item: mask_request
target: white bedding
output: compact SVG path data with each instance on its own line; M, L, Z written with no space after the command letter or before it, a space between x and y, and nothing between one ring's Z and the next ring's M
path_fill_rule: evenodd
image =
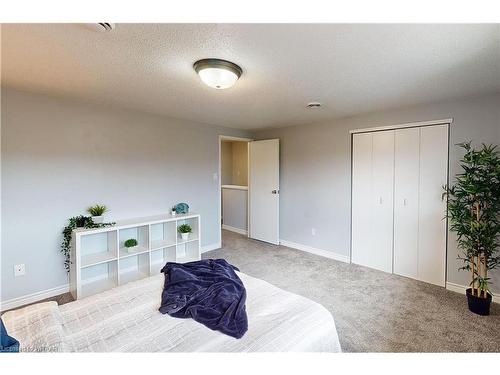
M262 280L238 272L247 290L247 300L246 304L249 328L243 338L237 339L209 329L191 319L177 319L158 312L164 276L162 274L127 284L87 298L59 306L54 302L46 302L5 313L2 318L9 334L20 341L22 351L118 352L286 352L290 351L311 352L341 352L333 317L324 307L303 297L280 289Z

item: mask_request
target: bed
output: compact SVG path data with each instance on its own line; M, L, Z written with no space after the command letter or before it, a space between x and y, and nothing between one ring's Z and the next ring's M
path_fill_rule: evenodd
M247 309L249 329L242 339L236 339L209 329L191 319L180 319L161 314L158 310L164 278L162 274L126 284L90 297L59 306L54 302L41 303L5 313L2 318L9 334L19 340L21 351L80 352L304 352L340 352L341 348L332 315L322 306L308 299L280 289L262 280L238 273L247 290Z

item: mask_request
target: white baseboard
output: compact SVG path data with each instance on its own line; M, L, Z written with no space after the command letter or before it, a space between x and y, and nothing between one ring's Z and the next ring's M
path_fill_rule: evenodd
M446 282L446 289L455 292L465 295L466 288L470 288L468 286L464 286L462 285L449 282ZM492 301L496 303L500 303L500 295L492 293Z
M201 251L201 253L203 253L214 250L221 248L221 242L217 242L219 243L209 244L211 245L202 246Z
M349 256L342 255L331 251L316 248L282 239L280 239L280 244L284 246L303 251L311 253L317 255L325 257L350 264L350 260Z
M222 229L223 229L234 232L247 236L248 234L247 230L242 229L234 227L228 225L222 224Z
M4 311L8 310L32 303L55 296L69 292L69 284L41 291L18 297L8 300L0 302L0 311Z

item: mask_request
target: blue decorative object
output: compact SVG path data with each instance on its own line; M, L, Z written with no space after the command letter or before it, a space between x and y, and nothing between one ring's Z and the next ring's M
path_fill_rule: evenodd
M6 353L7 352L19 352L19 342L15 339L7 334L7 332L2 320L0 319L0 352Z
M177 203L179 204L175 205L175 210L177 214L187 214L189 211L189 205L186 203Z

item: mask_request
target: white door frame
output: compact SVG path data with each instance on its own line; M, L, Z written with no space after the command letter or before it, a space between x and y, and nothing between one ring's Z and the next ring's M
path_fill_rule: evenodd
M219 135L219 157L218 176L218 180L219 190L218 188L219 196L219 216L218 214L219 234L220 244L222 247L222 178L221 174L222 170L221 159L221 149L223 140L230 141L240 141L249 143L255 139L240 137L229 136L223 135ZM249 177L249 148L247 145L247 182ZM247 207L247 237L249 232L249 211ZM248 206L249 192L249 187L247 193L247 204Z

